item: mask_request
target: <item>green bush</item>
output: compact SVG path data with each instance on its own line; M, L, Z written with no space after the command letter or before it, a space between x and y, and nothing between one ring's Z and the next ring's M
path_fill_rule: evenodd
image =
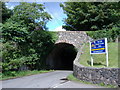
M17 22L10 19L8 19L6 23L2 25L1 26L2 30L1 28L2 36L4 38L4 42L10 41L19 42L17 43L25 42L26 38L28 34L29 33L27 28L26 25L22 25L22 21Z
M28 39L29 37L29 41L25 43L25 45L20 44L14 41L8 41L4 43L2 43L2 51L1 49L2 56L1 54L2 58L2 65L3 73L4 73L8 74L6 72L10 71L14 72L12 71L19 71L21 67L25 65L27 67L31 70L36 70L45 69L46 67L45 62L47 61L45 61L47 56L50 52L54 46L54 43L57 38L55 34L56 33L52 33L47 31L39 30L35 30L37 31L33 31L30 35L29 33Z
M21 66L20 60L16 60L16 59L21 57L20 51L17 47L16 43L14 42L5 42L7 43L2 43L2 52L1 50L2 56L2 66L3 72L11 70L14 70L12 69L16 70L20 67L18 66Z
M87 33L91 38L95 39L106 38L104 37L108 38L109 43L110 42L114 42L116 39L120 34L120 28L116 27L111 28L113 29L106 30L92 31L87 31Z
M35 61L38 62L36 64L36 68L41 69L47 68L46 67L45 63L46 61L45 62L46 58L50 52L53 48L54 46L54 44L57 38L55 34L55 33L50 32L42 30L36 30L32 32L30 36L32 44L31 42L31 46L33 50L34 49L37 54L37 55L39 59L40 60Z

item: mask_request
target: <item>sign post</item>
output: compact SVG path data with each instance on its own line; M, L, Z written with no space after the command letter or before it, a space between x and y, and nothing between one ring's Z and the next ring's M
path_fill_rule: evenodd
M106 64L107 68L109 64L108 61L108 49L107 42L107 38L105 38L105 42L106 52Z
M91 66L93 66L93 58L91 53Z
M108 63L109 65L108 60L108 51L107 42L107 38L105 38L103 39L90 42L90 48L91 62L91 66L93 66L93 59L92 54L106 54L106 65L108 68Z
M91 42L89 42L90 46L90 52L91 62L91 66L93 66L93 58L91 52Z

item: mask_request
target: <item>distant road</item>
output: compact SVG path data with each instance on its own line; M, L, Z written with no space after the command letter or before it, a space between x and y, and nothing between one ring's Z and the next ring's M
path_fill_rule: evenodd
M84 84L76 82L65 80L65 79L68 75L72 73L72 71L55 71L53 72L52 72L40 74L35 75L27 76L21 78L13 79L2 81L2 88L101 88L100 86L92 85Z

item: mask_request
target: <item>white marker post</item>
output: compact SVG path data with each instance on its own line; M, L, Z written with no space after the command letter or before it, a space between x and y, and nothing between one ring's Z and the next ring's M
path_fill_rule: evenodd
M91 53L91 66L93 66L93 58Z
M93 66L93 58L91 52L91 42L89 42L90 46L90 52L91 62L91 66Z
M108 61L108 47L107 42L107 38L105 38L105 43L106 55L106 64L107 68L109 64Z

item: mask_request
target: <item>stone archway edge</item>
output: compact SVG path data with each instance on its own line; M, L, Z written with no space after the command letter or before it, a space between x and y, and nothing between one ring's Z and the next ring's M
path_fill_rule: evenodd
M81 45L86 42L90 40L91 38L87 36L86 32L84 31L58 31L57 33L58 39L55 43L55 44L58 43L63 43L61 42L66 43L68 43L73 45L77 48L80 48Z

